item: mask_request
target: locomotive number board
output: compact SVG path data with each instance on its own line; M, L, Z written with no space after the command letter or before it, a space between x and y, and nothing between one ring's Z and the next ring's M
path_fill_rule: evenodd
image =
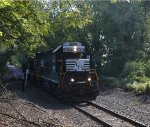
M63 52L85 52L85 46L63 46Z

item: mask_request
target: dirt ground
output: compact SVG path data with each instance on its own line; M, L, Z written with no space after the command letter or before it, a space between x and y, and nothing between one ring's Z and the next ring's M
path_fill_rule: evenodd
M35 104L31 101L26 98L23 98L24 94L25 96L27 92L21 92L21 80L13 80L15 81L10 81L6 84L3 87L1 91L0 98L0 127L40 127L60 127L67 126L62 123L61 124L58 119L52 116L44 110L39 105ZM36 88L34 88L30 87L30 90L32 90L33 94L35 90L36 92ZM29 95L30 96L31 92Z
M47 93L43 91L39 88L29 83L27 85L24 92L22 92L22 81L21 77L22 77L21 73L18 69L13 66L10 65L8 68L8 74L7 72L4 78L5 80L4 86L0 86L2 87L0 94L0 127L101 127L103 126L93 121L88 117L79 112L73 108L58 101L54 97Z

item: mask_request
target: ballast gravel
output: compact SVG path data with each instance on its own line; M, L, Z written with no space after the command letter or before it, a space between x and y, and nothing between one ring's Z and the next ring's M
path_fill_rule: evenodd
M116 112L133 119L145 124L149 127L150 125L150 95L137 95L136 93L132 92L126 91L123 89L117 88L113 88L115 89L108 89L101 91L100 91L99 95L94 102L95 102L100 105L109 109Z
M13 98L11 102L13 105L18 111L20 113L28 119L26 120L33 121L43 126L40 127L45 127L47 126L41 124L44 123L49 123L49 125L59 127L103 127L103 126L95 122L88 117L87 117L72 107L69 106L59 101L55 98L46 92L36 87L29 87L23 92L20 91L21 85L22 84L16 83L17 86L15 88L15 83L11 83L10 86L12 88L9 88L10 92L13 95L9 95L11 99L12 98ZM11 115L19 116L13 108L12 106L7 103L3 102L0 102L0 112L6 112L6 110L8 114L13 114ZM18 123L16 127L22 126L22 124ZM10 121L8 125L12 124L12 120L8 120ZM4 116L0 115L0 122L2 117ZM8 122L6 121L4 122L4 118L2 121L3 123ZM2 106L3 107L7 108L5 109L3 110ZM15 122L13 121L16 125L16 120Z
M26 92L23 96L22 93L18 94L20 99L21 98L24 99L33 103L40 107L40 109L46 110L46 111L49 115L54 117L55 118L61 123L65 124L66 126L75 127L101 127L103 126L93 121L81 113L79 112L75 109L69 106L64 104L64 103L57 101L56 98L53 97L47 93L46 93L40 89L36 88L33 90L34 89L26 91Z
M88 106L82 107L82 109L83 109L91 114L92 114L103 121L107 123L113 127L135 127L135 126L126 121L125 121L110 114L102 110L96 108L90 105Z

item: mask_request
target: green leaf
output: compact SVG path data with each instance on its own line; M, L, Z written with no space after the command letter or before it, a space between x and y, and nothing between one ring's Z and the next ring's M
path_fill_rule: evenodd
M0 31L0 36L3 36L3 32Z

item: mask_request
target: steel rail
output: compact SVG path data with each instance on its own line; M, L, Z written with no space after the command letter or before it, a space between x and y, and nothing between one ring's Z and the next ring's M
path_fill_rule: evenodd
M112 111L97 104L93 102L88 102L90 101L86 102L88 104L96 108L104 111L108 113L121 119L128 122L133 125L140 127L148 127L148 125L143 124L130 118L126 117L122 115Z
M101 124L105 126L106 127L112 127L112 126L100 119L87 112L78 106L68 101L67 101L61 97L60 97L53 93L43 87L42 88L42 89L50 94L54 97L59 101L68 105L69 106L70 106L76 109L80 112L84 114L86 116L87 116L96 122Z
M61 97L60 97L46 89L42 87L42 89L50 94L54 97L59 101L68 105L76 109L80 112L87 116L94 121L103 125L106 127L113 127L113 126L104 121L99 118L98 118L90 113L79 107L79 106L68 101L67 101ZM148 125L143 124L138 122L138 121L133 120L130 118L124 116L120 114L114 112L108 109L96 104L96 103L88 101L84 103L88 103L87 104L101 110L105 111L105 112L110 114L123 120L130 123L131 124L135 126L142 127L148 127Z
M96 117L84 110L78 106L73 104L69 104L76 109L84 114L89 117L96 122L101 124L105 126L106 127L113 127L111 125L100 119Z

